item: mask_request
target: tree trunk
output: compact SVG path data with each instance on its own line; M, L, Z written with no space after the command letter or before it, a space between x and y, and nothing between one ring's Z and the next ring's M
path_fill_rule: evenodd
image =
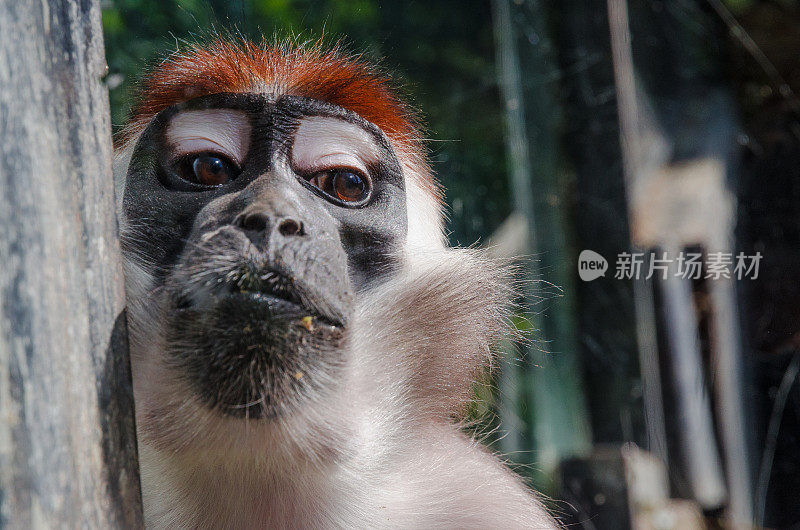
M0 507L0 528L92 528L141 527L140 497L127 342L124 293L114 205L108 96L102 80L106 68L98 2L94 0L10 0L0 2L0 264Z

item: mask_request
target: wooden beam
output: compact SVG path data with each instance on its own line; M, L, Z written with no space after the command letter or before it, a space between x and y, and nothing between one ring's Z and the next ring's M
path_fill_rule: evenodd
M0 491L0 528L134 528L142 526L131 385L128 360L124 292L115 214L108 94L102 80L106 70L98 0L0 1L0 210Z

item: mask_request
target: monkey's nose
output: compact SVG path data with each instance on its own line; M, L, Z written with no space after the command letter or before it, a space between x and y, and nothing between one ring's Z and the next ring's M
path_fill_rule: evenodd
M246 232L264 234L270 230L275 228L283 237L300 236L306 235L303 222L294 216L288 217L272 216L265 212L259 211L255 212L246 212L241 214L235 219L234 224Z

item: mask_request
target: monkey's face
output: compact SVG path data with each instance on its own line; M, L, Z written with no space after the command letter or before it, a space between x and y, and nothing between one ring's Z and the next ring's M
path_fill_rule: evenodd
M218 94L175 105L157 115L139 138L129 163L122 204L122 243L128 267L129 296L135 311L148 314L161 342L161 363L207 408L231 417L272 417L283 413L305 396L336 380L356 293L382 278L396 266L407 229L404 181L399 162L382 131L351 112L319 101L291 96L272 98L256 94Z

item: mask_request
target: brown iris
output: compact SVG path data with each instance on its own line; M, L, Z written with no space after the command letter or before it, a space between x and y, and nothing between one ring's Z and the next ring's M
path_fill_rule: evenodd
M365 199L369 193L369 180L360 171L348 168L336 168L315 173L308 180L309 183L331 196L344 202L351 203L359 202Z
M204 153L187 158L180 169L180 175L184 180L208 186L220 186L232 180L238 175L239 171L236 165L223 155L212 153Z

